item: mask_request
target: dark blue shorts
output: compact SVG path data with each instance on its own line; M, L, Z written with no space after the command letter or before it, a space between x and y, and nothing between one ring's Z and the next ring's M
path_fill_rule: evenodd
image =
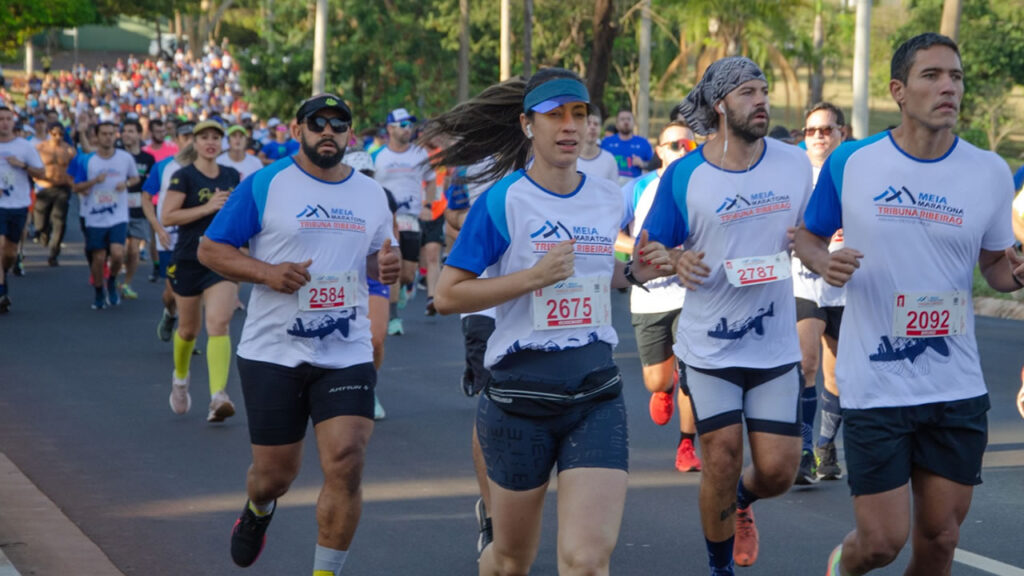
M389 299L390 295L390 287L379 282L371 278L367 278L368 287L370 296L376 296Z
M28 207L23 208L0 208L0 235L13 242L19 242L27 221Z
M913 406L863 409L843 409L844 443L849 485L853 495L876 494L894 489L909 483L913 468L919 468L960 484L973 486L981 483L982 458L987 445L987 412L991 405L986 394L975 398Z
M206 289L221 282L230 281L195 260L176 260L167 270L173 293L182 297L190 297L201 296Z
M124 245L127 237L127 223L123 223L108 227L85 227L85 236L86 252L92 252L102 250L108 250L112 244L119 244Z
M376 371L370 362L339 369L320 368L306 364L289 367L237 357L237 363L246 408L251 444L268 446L290 444L303 440L310 418L314 425L337 416L359 416L372 419L374 411L374 391L376 383Z
M164 251L158 251L158 262L159 266L158 275L162 278L168 278L168 269L173 260L173 250L168 250Z
M550 478L552 468L556 465L559 472L575 468L599 468L628 470L628 431L626 411L622 396L571 406L555 417L527 418L506 412L481 393L477 414L477 432L490 479L505 489L521 491L534 489L544 485ZM610 346L602 341L579 348L554 352L523 351L508 356L491 369L494 380L505 379L516 373L526 378L539 369L546 379L563 378L567 387L575 386L589 373L613 365ZM527 360L521 363L512 357L523 357Z

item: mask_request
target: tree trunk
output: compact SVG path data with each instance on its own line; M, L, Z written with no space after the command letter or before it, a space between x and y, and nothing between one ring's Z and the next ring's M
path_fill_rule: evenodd
M25 67L26 87L28 81L34 72L34 47L32 43L31 35L29 35L24 44L25 58Z
M197 36L196 40L201 46L205 46L208 40L210 27L209 24L210 0L201 0L200 4L200 8L197 20ZM202 48L200 48L200 54L202 54Z
M223 17L226 12L233 4L234 0L222 0L217 9L211 17L211 24L212 36L215 38L219 38L221 34L220 31L221 25L223 21Z
M618 30L616 25L614 0L595 0L594 23L594 38L590 61L588 67L587 86L592 104L598 107L602 113L602 117L607 117L607 109L604 102L604 94L612 59L612 51L614 40Z
M809 85L807 106L808 110L823 99L823 87L824 83L823 60L824 27L823 20L822 0L816 0L812 40L812 56L810 67Z
M506 81L511 75L511 43L510 38L511 34L510 27L510 0L500 0L500 62L499 81Z
M650 94L651 52L651 0L643 0L643 4L641 18L639 56L639 68L638 72L639 80L637 99L637 131L639 135L646 138L649 134L650 120L650 105L651 101Z
M870 72L870 27L872 0L858 0L856 18L855 45L853 76L853 110L851 126L854 138L863 139L869 135L869 103L868 84Z
M317 0L315 6L314 43L313 75L312 80L312 96L325 92L326 72L327 32L327 24L328 0Z
M524 0L524 25L523 48L524 53L523 68L523 75L527 78L532 75L532 42L533 20L533 0Z
M940 32L958 42L959 29L962 9L962 0L944 0Z
M470 11L469 0L459 0L460 14L459 25L460 29L459 42L458 77L457 97L459 102L463 102L469 99L470 49Z
M183 38L183 28L182 15L180 11L176 10L174 12L174 33L176 41L176 46L181 46Z

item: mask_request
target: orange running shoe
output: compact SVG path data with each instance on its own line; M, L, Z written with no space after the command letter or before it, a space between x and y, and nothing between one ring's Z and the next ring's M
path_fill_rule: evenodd
M827 576L842 576L841 569L841 564L842 542L830 553L826 575Z
M759 538L751 506L746 508L738 508L736 512L734 549L734 560L737 565L747 567L752 566L757 560L759 548Z
M684 439L680 443L677 449L677 453L675 462L675 466L679 471L684 473L689 472L697 472L701 471L701 461L698 457L692 440L688 439Z
M668 391L652 393L649 404L649 410L650 416L653 422L661 427L670 421L673 412L676 387L678 380L678 373L675 374L672 385Z
M1022 368L1022 385L1018 393L1017 398L1017 407L1020 414L1023 419L1024 417L1024 368Z

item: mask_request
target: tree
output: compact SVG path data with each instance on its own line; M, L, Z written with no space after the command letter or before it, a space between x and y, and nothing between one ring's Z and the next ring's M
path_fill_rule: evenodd
M0 52L9 57L13 56L31 36L48 28L67 27L74 27L95 21L96 12L92 3L78 0L7 0L4 4L0 4Z
M595 0L594 4L593 27L593 41L587 77L587 85L591 100L602 112L603 117L607 117L604 101L605 88L612 59L612 51L618 31L615 20L615 6L613 0Z

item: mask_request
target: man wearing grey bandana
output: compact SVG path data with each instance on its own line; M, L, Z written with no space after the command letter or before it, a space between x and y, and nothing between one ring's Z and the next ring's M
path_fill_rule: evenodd
M716 61L676 110L697 134L717 134L701 148L672 164L664 174L635 252L631 273L639 282L676 273L688 290L677 328L675 351L685 369L704 459L700 499L701 518L712 576L733 576L733 565L750 566L758 559L758 538L752 510L753 501L785 493L794 481L800 457L800 358L789 256L788 230L798 225L812 186L811 166L803 150L765 137L769 127L768 85L761 70L750 59L733 57ZM754 465L743 471L743 421L747 427Z

